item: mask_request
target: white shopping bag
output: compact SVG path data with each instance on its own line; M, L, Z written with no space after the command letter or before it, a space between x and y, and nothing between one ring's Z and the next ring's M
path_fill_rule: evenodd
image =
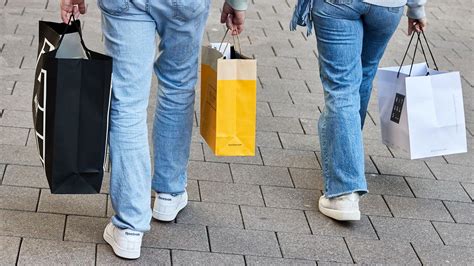
M410 74L410 65L402 67L398 77L399 67L380 68L377 73L378 100L383 143L388 146L401 149L409 153L411 159L415 159L467 152L466 133L461 81L459 72L441 72L429 69L426 63L414 64Z
M223 59L230 59L231 57L231 49L232 45L229 43L224 42L220 43L211 43L210 46L215 49L222 53L223 55Z

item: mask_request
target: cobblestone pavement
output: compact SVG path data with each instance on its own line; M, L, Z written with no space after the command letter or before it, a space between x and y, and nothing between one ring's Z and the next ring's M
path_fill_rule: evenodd
M472 264L474 260L474 153L411 161L405 154L382 145L376 103L372 101L369 108L370 117L365 128L366 166L370 193L361 201L363 216L360 222L338 223L324 217L318 212L316 203L322 188L319 147L316 126L323 102L317 66L314 35L307 39L302 31L289 33L287 27L295 0L253 0L248 11L247 28L241 39L243 52L258 58L258 155L253 158L218 158L213 156L198 134L197 121L192 146L192 160L189 166L190 205L171 224L152 222L152 230L144 237L142 257L135 263L150 264L262 264L272 265L287 264L308 265L337 263L444 264ZM37 23L39 19L59 21L58 0L0 0L0 264L104 264L133 263L117 259L102 239L101 234L112 212L106 179L102 194L69 196L51 195L34 147L30 105L37 46ZM474 128L473 1L430 0L427 7L429 22L428 36L432 44L439 66L445 70L461 70L469 148L472 152ZM94 50L103 51L100 29L100 13L94 1L89 0L89 14L83 17L86 43ZM382 62L383 66L398 65L408 42L405 18L394 37ZM221 40L224 28L218 22L221 0L214 0L205 38L205 42Z

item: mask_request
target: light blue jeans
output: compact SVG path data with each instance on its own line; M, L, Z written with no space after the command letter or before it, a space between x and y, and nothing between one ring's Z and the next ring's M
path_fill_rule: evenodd
M102 30L104 34L106 53L113 57L112 100L111 104L109 140L110 148L111 168L110 196L115 214L111 220L116 227L142 231L150 230L151 211L150 194L151 189L161 193L178 194L185 191L187 180L187 171L194 113L195 86L197 79L199 51L209 10L210 0L186 0L170 1L130 0L97 0L102 13ZM147 110L153 69L159 81L157 103L153 125L154 171L152 176L147 125ZM156 49L158 45L161 53L156 59ZM157 34L161 39L157 45Z
M367 193L367 187L364 171L364 149L362 131L372 87L372 83L380 60L389 41L400 21L403 11L403 7L388 8L364 3L360 0L314 0L312 15L317 41L319 55L320 75L324 91L325 106L318 123L326 197L331 198L354 192Z

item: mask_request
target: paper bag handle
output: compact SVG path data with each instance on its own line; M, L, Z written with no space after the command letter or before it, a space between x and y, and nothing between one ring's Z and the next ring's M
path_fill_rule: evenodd
M233 37L233 41L235 45L236 44L238 43L238 47L239 55L242 55L240 40L239 35L237 35L237 42L235 42L235 36L231 36ZM219 51L220 51L223 44L229 31L228 27L221 42L219 47ZM228 42L225 47L224 52L227 48L228 46Z
M415 49L413 55L409 73L409 76L411 76L412 69L414 64L414 62L418 48L418 44L420 44L421 50L428 68L429 68L429 64L426 55L421 38L422 35L425 42L433 62L435 67L435 70L439 70L436 62L431 49L428 42L425 34L423 30L421 32L413 32L410 39L409 43L404 55L397 74L397 78L399 77L402 67L407 55L412 42L414 38L415 34L417 34L417 40L415 45ZM428 71L426 75L430 75Z
M57 47L60 47L61 44L65 35L66 35L67 31L71 25L72 24L75 26L80 37L81 44L85 52L88 59L91 59L90 51L86 46L84 42L82 32L78 25L74 23L71 23L72 21L76 21L76 20L73 14L71 14L70 18L65 28L63 34L62 32L61 37L58 43Z

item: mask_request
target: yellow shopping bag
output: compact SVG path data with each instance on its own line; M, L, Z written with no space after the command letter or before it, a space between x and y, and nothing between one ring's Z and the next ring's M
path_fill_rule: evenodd
M230 45L230 58L226 58L222 53L211 47L204 46L202 50L200 124L200 133L216 156L255 156L256 118L256 60L248 58L237 52Z

